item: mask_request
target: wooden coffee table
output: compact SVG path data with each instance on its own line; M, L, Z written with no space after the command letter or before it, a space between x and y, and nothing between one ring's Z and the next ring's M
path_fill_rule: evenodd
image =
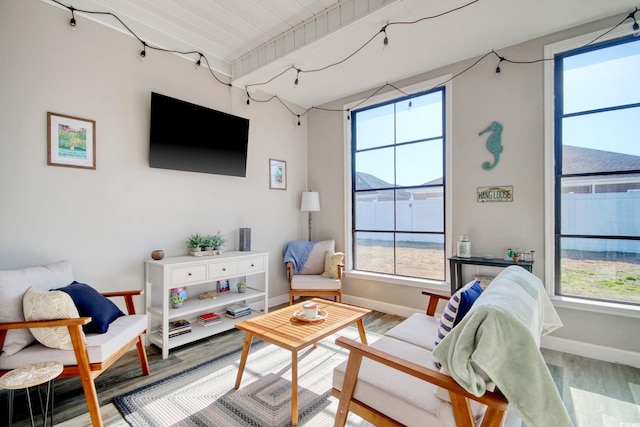
M298 425L298 351L312 345L317 346L317 342L354 323L357 325L361 342L367 344L363 322L363 318L370 314L372 310L321 299L315 298L311 300L317 303L319 310L327 311L327 317L320 322L312 323L301 322L292 318L295 312L302 310L302 303L297 304L262 315L236 324L237 328L246 332L243 348L235 385L235 389L239 388L253 337L255 337L288 350L292 352L292 399L292 425Z

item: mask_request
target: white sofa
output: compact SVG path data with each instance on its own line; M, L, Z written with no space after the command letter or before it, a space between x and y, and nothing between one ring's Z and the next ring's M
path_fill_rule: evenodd
M425 292L430 298L427 314L418 313L411 316L369 346L341 337L335 342L350 350L349 359L334 369L332 394L340 399L335 426L344 426L349 411L359 415L375 425L438 426L501 426L510 402L521 412L528 427L543 426L567 426L571 423L539 350L539 337L561 325L539 279L518 266L506 269L493 281L472 306L468 313L434 350L439 319L434 316L438 300L445 297ZM501 318L493 324L494 312L515 311L518 333L527 337L522 340L509 338L509 334L494 331L495 323L501 328L512 322ZM493 362L485 363L475 359L484 351L493 355L500 366L494 370ZM514 367L523 370L516 375L508 374L519 360L525 360L532 368ZM543 402L535 398L527 400L527 394L544 394ZM438 370L434 361L434 352L444 367ZM485 368L497 378L487 378ZM546 409L539 411L536 405L541 405ZM492 390L493 381L499 389ZM520 377L514 382L510 377ZM474 337L467 342L467 335ZM517 349L529 349L524 353ZM510 341L517 341L511 347ZM540 378L530 379L529 375Z
M94 379L115 362L132 347L136 347L143 376L150 374L143 338L147 325L146 315L135 314L133 297L143 292L138 290L132 291L102 293L107 297L123 297L129 314L118 317L108 325L108 331L104 333L83 333L83 325L89 324L92 319L88 317L80 317L51 320L37 320L25 321L23 310L23 298L30 286L44 291L65 287L74 281L71 265L67 260L49 265L12 270L0 271L0 350L0 377L11 370L36 362L49 361L61 362L64 366L61 377L80 376L93 426L103 426ZM67 327L73 350L48 347L35 340L29 328L44 328Z

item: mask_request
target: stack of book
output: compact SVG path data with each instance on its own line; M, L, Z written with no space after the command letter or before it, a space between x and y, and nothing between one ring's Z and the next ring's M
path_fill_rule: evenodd
M244 316L251 314L251 309L248 305L239 303L240 304L235 304L227 307L225 315L231 318L236 318Z
M219 313L209 312L211 313L206 313L199 316L197 320L199 325L204 326L208 326L217 323L221 321L221 317Z
M186 320L177 320L175 321L169 322L169 328L168 332L169 338L188 333L192 331L191 323ZM162 333L162 324L160 327L160 333Z

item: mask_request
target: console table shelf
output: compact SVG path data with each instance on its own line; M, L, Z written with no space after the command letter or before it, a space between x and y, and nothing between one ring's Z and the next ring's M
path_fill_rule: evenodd
M462 257L454 256L450 258L449 257L451 282L451 296L455 293L457 289L463 286L462 281L462 264L495 267L500 267L505 268L513 265L517 265L525 269L531 273L534 261L522 261L515 263L511 260L507 260L495 258L473 257L466 258Z
M146 311L148 315L148 340L162 349L162 358L167 358L170 349L234 328L236 323L268 311L268 253L237 251L209 257L195 257L187 256L166 258L162 260L145 260L146 304ZM247 281L246 292L240 293L233 286L229 291L217 293L215 298L198 299L200 293L215 290L217 282L228 279ZM225 316L226 308L232 304L245 303L253 309L250 315L233 319ZM191 332L169 338L169 322L181 319L189 321L191 325ZM188 297L180 308L172 309L169 300L171 289L182 287L187 289ZM197 321L198 315L214 311L222 316L220 322L202 327Z

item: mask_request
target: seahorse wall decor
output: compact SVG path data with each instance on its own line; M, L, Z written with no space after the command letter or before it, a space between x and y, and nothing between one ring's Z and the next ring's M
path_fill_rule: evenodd
M486 142L486 146L489 152L493 153L494 159L493 164L488 161L483 162L482 167L483 169L488 171L493 169L499 163L500 154L503 150L503 147L501 143L501 136L503 127L499 122L493 121L487 128L479 133L480 136L487 132L491 131L491 133L488 137Z

